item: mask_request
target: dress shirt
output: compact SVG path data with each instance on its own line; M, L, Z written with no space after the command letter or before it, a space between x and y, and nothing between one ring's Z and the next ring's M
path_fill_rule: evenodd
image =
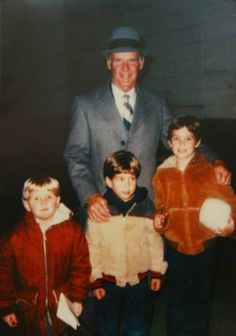
M111 84L111 86L112 90L116 105L122 119L123 121L125 109L126 109L124 106L124 95L129 95L129 103L133 109L134 110L136 99L136 92L135 88L133 88L129 91L128 92L124 92L118 88L118 87L113 84Z

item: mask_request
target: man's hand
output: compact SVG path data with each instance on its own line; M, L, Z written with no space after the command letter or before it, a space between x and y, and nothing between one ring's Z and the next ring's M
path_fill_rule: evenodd
M93 291L92 293L94 297L98 300L100 300L104 298L106 293L104 288L100 288L93 290Z
M90 219L91 220L95 222L101 222L108 221L110 216L110 213L108 208L107 201L99 194L94 194L90 196L87 201L88 208L87 209L87 213Z
M217 159L214 163L214 169L216 177L217 183L220 184L225 185L229 185L231 182L231 178L232 174L231 173L227 168L222 161L218 160Z
M5 321L8 325L10 327L17 327L18 323L18 320L15 314L16 313L12 313L3 317L3 321Z

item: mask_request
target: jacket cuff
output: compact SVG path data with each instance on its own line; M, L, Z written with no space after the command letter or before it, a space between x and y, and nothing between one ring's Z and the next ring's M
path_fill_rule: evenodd
M158 272L151 272L151 279L162 279L162 275L163 277L162 273Z
M98 278L100 279L97 279L92 283L90 285L91 290L96 290L94 289L102 288L104 287L104 283L103 278Z
M18 310L17 305L10 305L12 306L5 307L0 309L0 318L4 318L3 317L13 313L16 313Z

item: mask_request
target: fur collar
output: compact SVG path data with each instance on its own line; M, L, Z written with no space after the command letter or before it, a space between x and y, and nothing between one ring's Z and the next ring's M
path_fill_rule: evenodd
M177 167L176 158L174 155L171 155L165 160L164 161L162 164L157 167L157 170L161 169L170 168L175 168ZM205 157L202 154L198 153L197 152L191 161L190 161L188 165L192 164L199 161L200 160L201 160Z

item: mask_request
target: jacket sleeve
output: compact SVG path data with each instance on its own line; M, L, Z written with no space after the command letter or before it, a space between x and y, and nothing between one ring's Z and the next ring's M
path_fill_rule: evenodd
M150 219L146 219L146 234L148 242L149 251L150 259L150 267L149 269L155 274L161 274L161 275L165 274L168 265L166 261L164 261L164 247L163 240L159 233L156 232L153 227L153 221Z
M83 301L86 297L87 292L89 285L89 280L91 272L91 267L89 258L89 254L87 242L84 233L80 228L79 225L75 225L74 237L72 245L71 267L70 278L70 299L76 301Z
M168 142L168 130L170 123L174 117L174 116L170 108L168 101L166 99L162 99L164 100L162 105L163 111L163 120L161 132L161 138L160 136L161 141L165 147L166 149L170 150L170 148Z
M221 159L220 158L220 157L217 153L216 151L215 151L211 148L206 145L206 144L203 143L199 146L198 151L199 152L205 155L205 156L208 161L208 162L213 163L217 160Z
M7 309L11 307L13 308L16 302L17 296L16 289L14 285L14 258L10 244L10 243L9 239L2 238L0 245L0 310L8 308Z
M230 185L221 185L216 182L215 183L215 191L214 195L210 195L209 197L214 197L219 198L223 200L231 206L232 212L232 216L236 224L236 196L233 189ZM236 232L236 227L235 230L234 235ZM214 172L213 173L214 175Z
M165 196L164 187L160 177L160 171L157 170L154 176L152 181L154 193L154 198L155 210L159 209L160 207L164 206L165 209Z
M98 279L102 279L102 264L101 255L102 247L101 240L102 238L100 233L99 226L103 224L102 223L96 224L98 223L93 223L92 221L88 220L88 229L86 234L86 238L88 243L90 256L91 266L92 266L91 283L92 283Z
M88 197L92 194L98 192L94 182L90 164L90 144L89 127L87 118L87 114L89 107L85 103L85 99L82 97L76 97L73 104L72 113L72 117L70 125L69 134L66 145L64 153L64 157L67 163L69 173L73 186L82 205L86 203Z

